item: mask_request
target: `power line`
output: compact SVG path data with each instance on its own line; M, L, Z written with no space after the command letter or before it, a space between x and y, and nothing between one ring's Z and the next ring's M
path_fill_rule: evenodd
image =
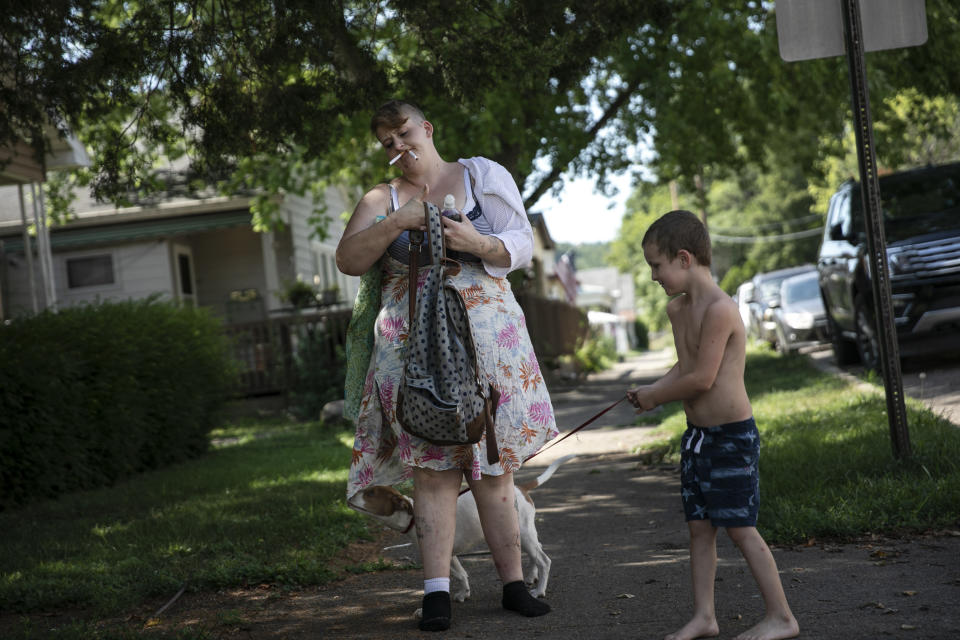
M809 222L822 220L822 216L818 214L814 214L799 218L752 225L748 228L740 227L715 227L715 230L728 234L737 235L754 230L768 229L790 225L800 225Z
M733 244L751 244L761 242L772 242L785 241L820 235L824 232L822 227L808 230L789 233L763 236L730 236L710 233L711 241Z

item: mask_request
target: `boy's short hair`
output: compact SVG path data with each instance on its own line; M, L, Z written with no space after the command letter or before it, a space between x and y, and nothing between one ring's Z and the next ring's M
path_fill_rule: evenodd
M421 122L425 120L425 116L420 108L412 102L401 100L392 100L379 107L372 117L370 125L371 131L375 136L379 128L384 127L391 129L396 129L403 125L409 118L413 117L417 119Z
M680 250L686 250L695 257L700 265L710 266L712 257L710 238L706 228L699 218L691 212L686 210L673 210L658 218L647 230L642 240L641 246L645 246L649 243L654 244L661 253L671 260L677 256Z

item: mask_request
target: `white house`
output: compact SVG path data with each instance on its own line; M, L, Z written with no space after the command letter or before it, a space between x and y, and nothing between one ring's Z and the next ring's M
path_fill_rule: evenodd
M340 301L352 300L359 282L337 271L333 254L343 226L338 216L333 214L328 237L324 242L313 237L307 221L313 205L309 199L287 194L279 205L284 227L263 234L251 228L250 197L177 198L153 204L119 209L80 198L75 207L76 216L67 223L48 229L55 297L61 307L92 301L140 298L152 295L210 308L229 322L264 319L268 314L281 312L286 305L279 295L289 283L300 279L322 290L337 285ZM3 256L0 278L4 315L9 316L32 312L31 281L16 187L0 187L0 239ZM326 194L329 211L338 212L347 207L348 194L332 188Z
M636 302L633 278L631 274L620 273L614 266L577 270L576 274L578 282L577 305L588 310L588 320L592 326L614 339L618 353L624 353L636 345L635 323L636 317Z

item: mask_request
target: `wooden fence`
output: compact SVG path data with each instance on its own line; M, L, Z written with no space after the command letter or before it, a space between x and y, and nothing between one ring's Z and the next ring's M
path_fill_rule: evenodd
M582 343L588 333L588 323L586 311L564 301L551 299L525 294L521 294L516 297L526 317L527 327L536 353L542 367L551 367L559 356L572 354Z
M240 367L239 396L256 396L287 393L295 382L297 373L296 360L299 348L307 340L318 341L322 360L336 367L341 364L347 326L351 315L351 309L336 309L285 316L257 322L250 322L226 325L225 330L233 342L235 357ZM552 366L558 356L572 353L581 343L587 332L587 317L584 311L565 302L527 295L519 295L518 301L525 314L528 330L542 367Z

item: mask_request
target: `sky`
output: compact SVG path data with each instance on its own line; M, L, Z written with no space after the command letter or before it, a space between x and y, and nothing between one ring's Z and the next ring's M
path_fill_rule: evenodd
M615 198L609 198L594 192L594 181L590 179L567 180L557 199L548 193L539 200L532 210L543 214L550 234L554 241L576 244L599 242L607 242L613 240L619 228L625 209L625 203L630 194L630 176L626 174L612 177L611 182L620 189Z

